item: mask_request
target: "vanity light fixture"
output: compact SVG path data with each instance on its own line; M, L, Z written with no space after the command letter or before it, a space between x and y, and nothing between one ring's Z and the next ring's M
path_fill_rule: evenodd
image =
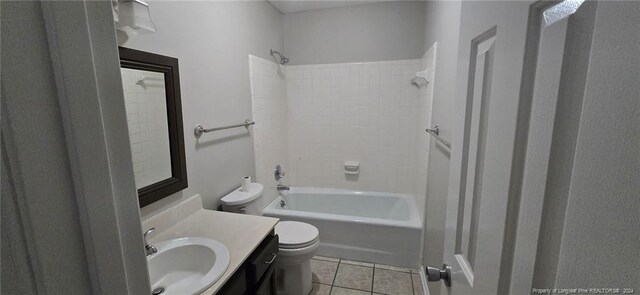
M116 11L115 20L117 29L124 32L128 35L137 34L153 33L157 31L156 27L151 18L148 3L141 0L121 0L116 3Z

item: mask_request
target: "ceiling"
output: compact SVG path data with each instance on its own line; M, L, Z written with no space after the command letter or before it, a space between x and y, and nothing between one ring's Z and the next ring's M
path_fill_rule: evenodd
M331 8L351 6L358 5L369 4L379 2L387 2L391 0L353 0L349 1L329 0L320 1L316 0L266 0L269 2L279 10L283 13L287 13L311 10Z

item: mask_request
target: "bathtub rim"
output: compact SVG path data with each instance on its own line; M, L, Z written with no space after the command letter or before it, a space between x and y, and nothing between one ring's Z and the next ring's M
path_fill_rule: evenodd
M264 207L263 211L263 215L287 216L310 219L325 220L334 220L353 223L380 225L395 227L409 228L422 230L422 224L421 219L418 213L417 206L413 195L397 193L375 192L350 190L346 189L328 188L302 187L292 186L289 191L278 194L274 200ZM371 195L381 197L385 197L400 198L409 203L409 211L410 215L408 220L397 220L334 214L294 210L290 210L278 208L280 201L283 200L283 196L290 193L298 193L305 194L314 193L335 194L358 195Z

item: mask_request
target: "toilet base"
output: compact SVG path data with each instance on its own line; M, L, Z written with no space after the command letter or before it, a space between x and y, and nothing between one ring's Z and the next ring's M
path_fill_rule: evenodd
M278 265L278 272L277 295L292 295L309 294L312 290L312 276L310 264L310 259L298 265Z
M320 243L316 242L315 244L302 249L288 250L290 249L280 249L280 258L276 264L277 270L277 280L276 287L278 295L302 295L309 294L312 290L313 286L312 282L311 259L315 253Z

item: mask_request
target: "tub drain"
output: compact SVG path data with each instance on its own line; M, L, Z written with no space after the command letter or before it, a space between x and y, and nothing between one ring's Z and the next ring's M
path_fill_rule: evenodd
M160 287L153 289L152 294L153 295L157 295L162 294L165 290L165 288L161 287Z

